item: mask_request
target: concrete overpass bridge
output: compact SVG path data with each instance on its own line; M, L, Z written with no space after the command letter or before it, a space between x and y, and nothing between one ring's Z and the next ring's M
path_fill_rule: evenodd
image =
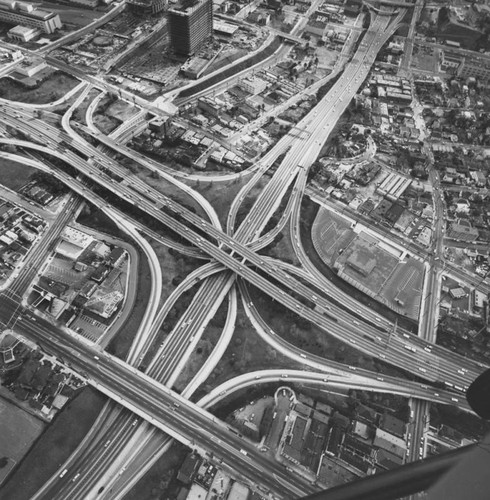
M389 7L405 7L405 8L414 6L415 5L403 2L390 2L387 0L386 1L372 0L371 1L363 0L363 5L377 14L381 16L392 16L398 14L399 10L395 9L396 10L390 9L386 10L382 8L382 5Z
M270 28L270 32L271 31L281 38L286 39L284 40L292 41L301 45L305 45L307 41L305 39L298 36L283 32L284 31L277 30L273 28Z
M399 0L364 0L363 4L370 8L374 9L377 13L381 15L388 14L388 11L383 10L381 6L390 7L405 8L407 9L415 7L415 3L411 2L407 2ZM394 13L391 9L389 12L391 16Z

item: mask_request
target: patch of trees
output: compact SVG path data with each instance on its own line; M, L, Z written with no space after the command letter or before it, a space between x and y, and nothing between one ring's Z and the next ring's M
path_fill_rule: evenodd
M51 193L55 196L66 193L67 189L63 182L59 180L51 175L42 171L36 171L29 177L34 181L47 187Z

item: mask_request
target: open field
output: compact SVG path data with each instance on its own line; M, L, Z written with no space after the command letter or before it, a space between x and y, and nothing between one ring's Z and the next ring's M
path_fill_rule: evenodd
M251 179L248 175L242 178L238 178L231 182L221 182L209 183L204 181L200 181L191 186L210 202L218 215L221 223L225 227L228 214L232 203L241 188ZM242 204L252 203L258 195L267 181L265 179L261 179L246 198Z
M177 498L180 483L173 481L186 456L190 450L175 440L168 451L163 454L161 458L157 461L143 477L125 496L125 500L154 500L157 498ZM172 484L169 487L171 480Z
M40 85L33 89L29 89L17 82L8 78L2 78L0 81L0 97L9 100L35 104L43 104L55 101L62 97L68 92L79 84L79 81L73 77L62 72L56 71L47 80L43 81Z
M212 373L191 399L195 402L218 385L232 378L247 372L264 369L282 368L287 367L291 369L295 368L299 369L301 365L292 361L279 353L266 344L255 332L244 311L240 300L239 300L237 320L235 330L232 338L223 356ZM216 334L220 333L215 328L213 332L205 332L206 336L202 339L210 339L209 333Z
M94 422L106 400L105 397L91 388L85 388L77 392L72 401L67 404L33 446L31 450L21 462L5 484L0 490L0 498L11 500L29 500L32 496L58 469L71 454L86 435Z
M7 400L0 398L0 458L5 457L9 460L8 465L0 470L0 484L2 483L10 471L23 457L43 430L46 424L32 415L23 410Z
M0 158L0 183L5 186L15 191L16 191L23 186L28 183L30 177L37 169L22 165L17 162L13 162L4 158Z

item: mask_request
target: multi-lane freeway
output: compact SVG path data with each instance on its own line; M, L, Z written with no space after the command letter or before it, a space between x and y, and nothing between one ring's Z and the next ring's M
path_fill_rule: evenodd
M3 306L0 315L0 319L6 323L15 315L24 335L42 345L44 349L63 359L65 363L85 373L95 387L174 437L197 449L221 458L227 463L234 463L239 475L256 484L262 484L282 497L287 497L291 491L301 495L316 490L312 485L297 479L291 480L284 466L272 462L261 455L255 448L232 432L219 420L169 389L139 371L99 350L89 347L65 332L56 329L48 322L24 312L15 300L4 297L2 301ZM274 471L269 479L264 476L264 470ZM240 453L240 449L245 449L247 454Z
M195 252L219 262L223 267L198 277L202 283L192 303L174 328L170 338L160 349L144 375L128 365L82 346L64 332L56 332L62 342L56 342L40 319L15 314L17 322L27 335L36 336L43 344L86 373L94 384L111 397L169 434L227 463L234 463L237 475L283 497L308 493L316 488L295 477L293 481L282 464L272 463L211 416L164 387L158 382L172 384L206 326L233 285L236 276L258 287L277 301L355 348L402 368L430 382L446 381L450 390L463 390L481 370L482 366L400 330L393 335L393 325L325 284L306 264L300 280L294 271L255 253L271 239L262 232L293 182L294 186L281 226L290 215L297 221L308 169L315 160L335 124L366 77L379 49L399 26L405 11L388 8L380 15L373 15L370 26L352 60L331 90L297 126L301 134L288 134L255 168L255 174L234 201L225 233L212 209L208 209L206 220L138 179L126 180L126 171L108 155L97 149L81 137L80 132L107 149L122 154L148 169L162 173L159 165L89 127L79 125L72 130L68 112L63 119L63 131L40 122L27 111L4 105L0 112L6 123L22 132L34 142L2 139L2 142L57 155L93 183L137 208L146 216L155 218L193 246ZM83 463L83 476L71 488L72 498L81 498L91 489L87 484L89 478L97 477L97 487L102 476L96 469L106 467L135 436L148 435L148 426L127 415L110 417L118 421L111 431L107 429L86 448L85 457L96 452L96 465L90 465L87 457ZM286 156L241 224L235 228L236 215L247 194L283 151ZM420 384L414 396L429 396L464 406L455 395ZM81 181L56 170L56 175L89 200L100 199ZM0 299L5 320L10 320L16 303L9 295ZM135 361L140 360L154 335L149 334L135 353ZM122 219L143 230L142 223L124 214ZM45 498L62 498L67 494L52 490ZM297 230L292 226L293 242L300 248ZM99 443L108 437L103 452ZM87 95L87 89L76 102L81 102ZM192 194L186 186L173 185ZM209 208L202 198L197 203ZM347 308L338 307L337 303L345 303ZM291 345L282 348L291 353ZM156 405L156 397L165 404ZM308 354L297 352L301 359Z
M139 188L136 192L130 187L119 183L116 187L111 177L66 150L60 157L65 157L78 169L92 179L154 217L236 273L260 288L276 300L330 333L348 341L355 337L356 347L374 356L378 355L378 348L363 337L368 331L372 334L383 330L381 319L376 320L380 326L366 324L358 325L351 320L347 325L329 314L318 312L318 305L324 312L333 307L331 303L318 295L302 282L296 279L276 265L272 265L238 241L239 231L236 238L230 237L192 212L158 193L150 200L151 189L146 188L144 198ZM412 336L405 340L401 335L394 337L398 343L404 342L403 346L391 349L386 354L387 360L429 380L446 380L458 386L467 386L480 371L476 363L468 360L462 361L465 366L471 366L464 376L458 372L461 364L457 355L445 352L436 358L431 351L421 352L417 356L417 367L406 355L403 349L423 347L418 339ZM297 294L303 297L301 301L286 293L284 289L293 288ZM193 226L190 227L173 217L180 216ZM3 142L19 144L17 140L3 140ZM30 146L38 149L48 151L44 146ZM441 357L447 358L444 363L438 363ZM246 219L241 227L250 225ZM231 254L226 251L225 246L232 250ZM235 254L245 260L236 260ZM112 165L112 169L117 171L117 166ZM263 275L270 276L272 282ZM254 269L261 269L260 274ZM30 143L21 142L27 146Z

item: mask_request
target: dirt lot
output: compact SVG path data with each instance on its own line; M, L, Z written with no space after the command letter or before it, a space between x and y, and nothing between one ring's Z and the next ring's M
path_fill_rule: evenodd
M434 72L437 72L438 68L438 54L435 50L430 47L424 47L416 45L414 48L413 55L411 66L416 69Z
M106 134L110 133L122 123L129 119L139 112L137 109L120 100L116 100L116 101L107 106L103 106L104 100L101 100L103 112L99 113L97 109L93 117L94 122L97 127Z
M139 112L139 110L123 101L117 100L108 107L105 112L106 114L123 122L129 119Z
M120 124L120 122L114 118L103 115L93 115L93 121L94 125L102 132L107 135L116 129Z

